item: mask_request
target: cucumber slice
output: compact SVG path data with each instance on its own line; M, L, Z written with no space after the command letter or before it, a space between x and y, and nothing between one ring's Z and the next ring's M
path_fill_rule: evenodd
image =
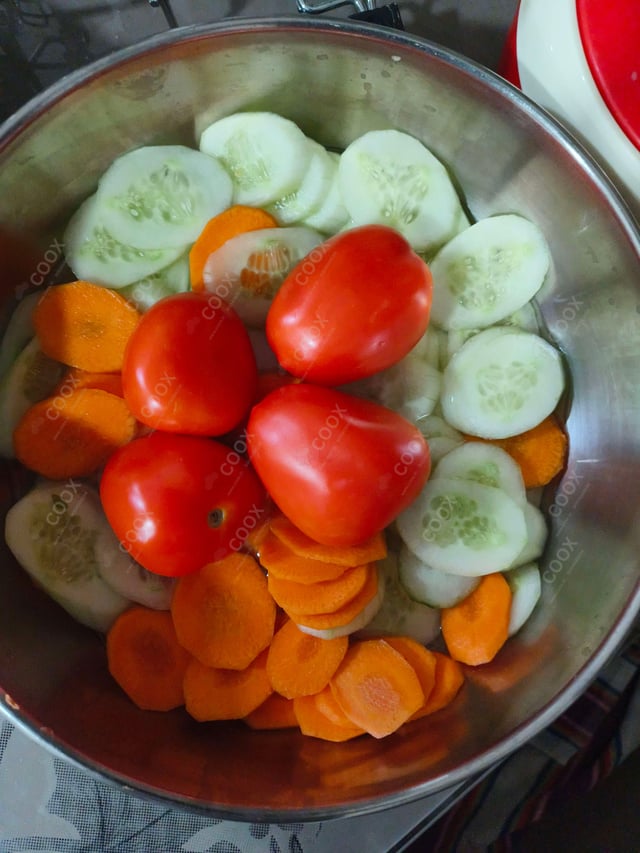
M385 583L382 575L382 571L379 567L378 586L375 596L371 600L356 617L347 624L328 629L318 629L296 623L298 628L303 632L322 639L331 639L352 634L364 629L367 624L373 619L383 604L385 592Z
M421 418L416 424L425 438L430 439L437 437L446 437L455 441L459 444L463 443L464 439L461 433L450 425L439 415L432 414L424 418Z
M271 303L280 286L293 267L324 240L319 233L305 226L261 229L240 234L230 239L208 257L204 267L203 278L205 289L231 304L246 324L258 327L263 326Z
M397 528L406 545L425 563L435 569L453 574L474 577L502 570L510 566L525 545L527 534L523 508L504 492L493 487L460 479L438 478L430 479L415 502L397 518Z
M155 610L169 610L176 579L152 573L135 561L123 550L119 548L119 555L114 553L112 541L107 541L106 546L108 550L99 554L100 575L107 585L121 596L133 602Z
M550 265L550 254L547 243L540 229L526 218L512 214L505 214L482 219L450 240L432 259L430 266L433 277L433 298L431 310L434 321L444 329L464 329L485 328L501 321L527 303L540 289Z
M464 443L463 435L449 425L438 415L432 414L426 417L418 419L416 425L428 442L432 468L447 454Z
M444 371L441 403L445 419L460 431L485 438L502 438L518 434L534 427L555 409L564 389L564 375L560 353L538 335L507 327L494 327L476 334L455 353Z
M97 199L94 194L84 202L70 220L64 235L66 261L77 278L90 281L95 284L117 289L129 285L166 267L186 251L187 246L167 248L140 249L119 241L108 232L100 218Z
M520 468L510 455L500 447L478 441L469 441L452 451L440 460L431 476L473 481L500 489L505 492L519 505L524 506L527 501L525 485Z
M475 329L457 329L455 330L449 330L447 334L446 353L443 369L447 365L453 356L469 339L477 334L481 330Z
M130 601L113 590L102 578L101 572L106 562L123 558L118 542L103 514L98 496L93 490L73 480L65 482L48 482L37 486L10 508L6 516L5 537L8 546L21 566L47 594L82 624L103 632L107 631L117 616L130 605Z
M33 338L21 352L12 366L0 383L0 409L2 416L0 423L0 455L10 459L14 456L13 439L13 431L24 414L33 404L47 398L59 383L67 369L65 365L51 359L43 353L37 339Z
M170 265L131 284L119 289L120 294L134 304L137 310L142 313L148 310L151 306L164 297L189 290L190 282L188 253L185 253Z
M540 326L537 313L532 302L528 303L504 319L498 324L497 328L512 327L538 335L540 331ZM443 358L441 365L442 370L451 358L462 346L466 341L483 330L479 329L452 329L447 332L443 331L446 342L442 352Z
M520 630L529 618L541 596L541 578L538 565L534 563L528 563L508 572L505 576L512 593L511 610L508 631L508 636L512 636Z
M446 242L459 228L461 204L452 182L444 166L420 141L405 133L392 129L367 132L349 145L341 155L338 177L341 196L354 225L371 224L386 224L401 232L416 251L427 251Z
M415 356L420 358L427 364L439 371L441 367L442 348L446 345L446 333L432 325L430 325L422 337L410 352L410 356Z
M536 334L540 334L540 322L533 302L530 301L504 319L500 324L507 326L514 326L523 330Z
M358 633L364 636L387 634L410 637L424 645L431 643L440 633L440 617L439 610L408 595L405 587L401 582L399 575L399 557L391 553L379 563L385 585L384 600L375 617Z
M327 152L335 165L334 175L324 200L319 208L306 217L301 224L314 229L326 235L334 235L344 228L351 221L341 197L338 180L338 168L340 155L335 152Z
M442 458L462 444L462 440L459 441L448 436L435 436L428 439L431 463L432 467L437 465Z
M233 204L264 207L296 191L302 182L308 169L311 152L307 137L295 123L281 116L268 112L248 112L233 114L214 122L201 133L199 146L201 151L220 160L233 180Z
M480 582L480 577L466 577L443 572L435 569L427 565L403 544L399 554L399 580L406 592L415 602L419 602L430 607L439 609L453 606L467 597Z
M37 291L22 298L11 314L4 333L0 341L0 378L4 376L15 361L20 353L35 334L32 318L33 311L42 294Z
M325 200L334 182L337 173L338 163L323 146L309 139L307 143L311 152L307 170L298 187L288 194L280 198L266 209L274 216L279 224L285 226L299 223L319 209Z
M158 247L175 247L183 249L185 245L194 242L208 221L231 205L232 179L218 160L191 148L179 145L162 146L146 146L129 152L117 158L101 178L97 192L98 215L107 231L117 240L145 250L151 250Z
M542 555L548 536L548 528L546 520L540 509L529 501L524 506L525 521L527 532L527 540L522 550L517 556L509 569L537 560Z
M371 398L386 407L392 409L414 423L430 415L433 411L440 398L442 382L442 374L412 350L408 355L391 367L368 378L367 387Z

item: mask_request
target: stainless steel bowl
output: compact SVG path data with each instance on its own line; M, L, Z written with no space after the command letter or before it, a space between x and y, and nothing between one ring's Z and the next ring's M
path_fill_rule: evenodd
M326 145L342 147L357 135L374 128L395 127L419 137L448 164L474 217L516 210L540 224L551 246L554 263L539 304L549 334L565 353L572 391L567 407L570 453L567 472L543 500L553 531L543 562L543 600L532 620L494 662L471 673L455 705L380 742L367 737L336 746L286 732L253 733L239 724L196 724L183 713L140 713L108 678L102 639L76 625L35 589L4 548L0 634L0 701L9 718L72 760L127 788L223 816L280 820L357 814L405 802L461 782L499 761L547 725L584 690L623 639L640 606L637 518L640 483L640 236L624 204L598 168L553 121L492 73L418 38L355 23L278 18L177 30L70 76L29 105L3 128L0 140L0 220L5 302L12 307L28 287L37 288L55 262L61 225L117 154L143 143L191 141L205 123L236 110L269 109L289 117ZM4 511L25 485L18 467L3 463L2 504Z

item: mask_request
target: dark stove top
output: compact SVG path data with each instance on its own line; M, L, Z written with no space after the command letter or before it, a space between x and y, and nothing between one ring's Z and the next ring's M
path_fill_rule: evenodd
M4 120L32 97L64 75L116 50L172 27L214 22L221 19L297 14L296 0L0 0L0 121ZM400 0L398 4L406 30L452 48L491 67L495 67L515 5L515 0L477 0L473 3L453 1ZM302 0L302 4L317 10L339 4L328 13L335 17L359 16L367 18L372 8L377 15L385 5L385 0L376 4L375 0Z

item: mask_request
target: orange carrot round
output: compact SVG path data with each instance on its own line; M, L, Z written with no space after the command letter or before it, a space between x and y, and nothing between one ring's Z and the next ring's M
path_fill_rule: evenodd
M207 721L240 719L244 718L262 704L272 692L266 669L266 660L267 654L266 650L243 669L237 670L207 667L194 658L189 663L185 673L183 686L186 711L195 719L201 722Z
M91 372L119 372L122 368L125 347L140 318L139 312L124 298L115 291L82 280L50 287L35 307L33 314L33 325L42 350L51 358L70 366Z
M316 695L297 697L294 701L294 711L301 731L305 735L332 742L343 742L365 734L364 730L347 720L344 724L333 721L319 708Z
M280 579L272 575L268 576L268 588L277 604L290 614L302 613L309 615L332 613L345 606L361 592L365 585L371 571L368 564L347 569L336 579L307 584Z
M268 650L267 670L273 689L288 699L317 693L327 685L344 657L348 647L348 637L342 637L324 640L304 633L289 619L275 634Z
M240 205L234 205L209 220L190 250L189 259L191 289L195 291L204 291L203 273L204 267L209 256L231 238L245 232L277 227L278 223L274 217L263 209Z
M300 556L350 567L357 566L383 559L387 553L384 536L381 532L376 534L365 542L357 546L349 547L323 545L316 542L300 530L288 519L283 515L277 515L271 521L271 529L276 536L293 551Z
M377 738L385 737L398 729L424 704L424 694L415 671L403 656L383 639L366 639L352 644L331 682L335 698L348 718L355 724Z
M298 625L320 630L325 630L344 626L353 621L356 617L377 595L379 579L376 564L370 563L367 568L367 578L364 587L354 598L345 605L330 613L316 614L294 613L293 620Z
M28 468L46 477L53 479L87 476L96 471L116 449L132 440L136 433L136 422L122 398L102 390L83 388L67 396L61 394L42 401L30 407L15 428L13 435L14 450L17 458Z
M404 658L413 668L417 676L424 695L424 704L412 715L411 719L417 719L428 713L425 709L435 684L436 666L436 658L433 652L412 638L403 636L384 636L385 641L401 654Z
M270 576L283 580L295 581L300 584L309 584L336 579L346 571L347 567L341 565L299 556L281 541L273 532L269 531L259 544L259 561L268 572Z
M207 565L197 572L181 577L176 584L172 600L171 610L179 642L205 666L240 670L245 668L272 640L276 616L276 605L268 590L266 577L254 558L247 554L233 553L221 560Z
M512 596L509 584L501 573L493 573L484 576L471 593L455 606L441 609L441 624L442 634L450 656L459 662L475 666L492 660L507 640Z
M447 655L434 651L432 653L435 659L435 671L433 688L425 704L421 710L422 715L431 714L452 702L464 683L465 678L462 665Z
M258 730L268 730L298 727L298 722L295 714L293 700L274 692L260 705L242 719L250 728Z
M67 396L71 393L82 388L91 388L105 391L123 397L121 373L97 373L86 371L72 367L65 374L60 381L54 392L55 395L60 395Z
M468 436L474 440L480 440L499 446L509 454L520 467L526 489L531 489L547 485L565 466L567 451L567 435L555 415L550 415L539 424L526 432L504 439L480 439Z
M263 542L270 534L269 520L268 519L255 526L248 534L244 542L243 548L257 558L259 552Z
M106 640L108 667L111 675L137 706L144 710L167 711L184 704L183 681L190 656L178 643L170 614L166 611L157 611L136 605L120 615L109 630Z
M317 709L327 717L333 723L340 726L353 728L353 724L345 714L336 699L330 683L326 687L314 695L314 698ZM361 730L363 734L365 730Z

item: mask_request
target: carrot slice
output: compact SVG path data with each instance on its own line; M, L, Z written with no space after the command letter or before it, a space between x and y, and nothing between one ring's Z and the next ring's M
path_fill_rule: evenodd
M417 676L425 698L424 704L412 715L411 719L417 719L429 713L425 709L434 687L435 683L437 661L434 653L420 643L409 637L401 636L385 636L383 639L404 657L407 662L412 666Z
M244 718L262 704L273 691L266 671L267 649L260 654L243 670L207 667L193 657L189 663L185 673L183 686L186 711L195 719L201 722L207 721L240 719Z
M268 650L267 671L274 690L287 698L313 694L323 689L329 682L345 655L348 647L348 637L342 637L326 640L315 637L301 631L290 619L275 634Z
M242 670L269 645L273 637L276 615L276 605L268 590L266 577L254 558L247 554L233 553L221 560L207 565L198 572L179 578L172 597L171 610L179 642L205 666Z
M298 724L303 734L320 739L335 742L343 742L359 736L365 733L363 729L348 721L344 724L337 723L330 719L318 706L317 695L296 697L293 701L295 714Z
M60 395L67 396L73 392L82 388L91 388L106 391L121 397L123 396L121 373L98 373L81 370L77 368L72 367L64 375L54 392L55 395Z
M441 628L443 637L450 655L455 660L471 665L478 665L491 661L507 640L512 596L509 584L501 573L494 573L483 576L480 582L469 595L456 605L441 610Z
M330 683L326 687L314 695L315 702L318 710L326 716L331 722L344 727L353 727L353 724L345 714L341 707L336 699Z
M139 312L124 298L115 291L83 281L77 281L50 287L35 307L33 314L33 325L42 350L50 357L67 365L91 372L118 372L122 369L125 347L140 318Z
M190 656L178 643L171 617L167 611L157 611L136 605L122 613L111 626L106 639L107 658L109 671L114 679L137 706L144 710L167 711L184 705L183 680Z
M278 538L293 551L300 556L350 567L357 566L383 559L388 554L383 533L379 532L365 542L357 546L347 547L324 545L316 542L300 530L288 519L283 515L278 515L271 520L271 529Z
M566 462L567 448L567 436L560 423L554 415L550 415L539 424L526 432L504 439L480 439L471 436L467 438L493 444L505 450L520 467L526 488L535 488L546 485L562 470Z
M274 692L265 701L249 714L243 718L245 723L252 729L261 730L268 730L298 727L298 723L295 713L293 700Z
M367 577L364 587L352 600L342 607L330 613L318 614L295 613L293 619L297 625L322 630L340 627L349 624L374 598L378 592L378 573L376 564L370 563L367 567Z
M209 256L231 238L245 232L277 227L278 223L274 217L263 209L240 205L234 205L209 220L190 250L189 259L191 289L195 291L204 291L203 273L204 267Z
M435 659L435 672L433 688L425 704L419 713L423 715L431 714L452 702L464 683L465 678L462 665L447 655L434 651L432 653Z
M249 531L243 545L244 549L251 553L258 560L258 555L262 545L266 538L270 536L270 523L268 518L258 523L253 529Z
M335 698L348 718L355 724L377 738L385 737L398 729L424 704L424 694L415 670L399 652L382 638L357 641L352 644L336 673L330 682Z
M290 614L302 613L309 615L332 613L345 606L357 596L365 586L371 570L368 564L347 569L337 579L308 584L304 584L280 579L272 575L268 576L268 588L277 604Z
M280 540L273 532L269 531L262 539L259 545L259 561L271 576L284 580L294 581L300 584L309 584L336 579L346 571L347 567L341 565L299 556Z
M39 402L30 407L18 423L13 434L14 450L17 458L28 468L50 479L65 479L69 477L88 476L97 470L117 448L131 441L136 435L136 421L122 398L102 390L83 388L67 396L58 395Z

